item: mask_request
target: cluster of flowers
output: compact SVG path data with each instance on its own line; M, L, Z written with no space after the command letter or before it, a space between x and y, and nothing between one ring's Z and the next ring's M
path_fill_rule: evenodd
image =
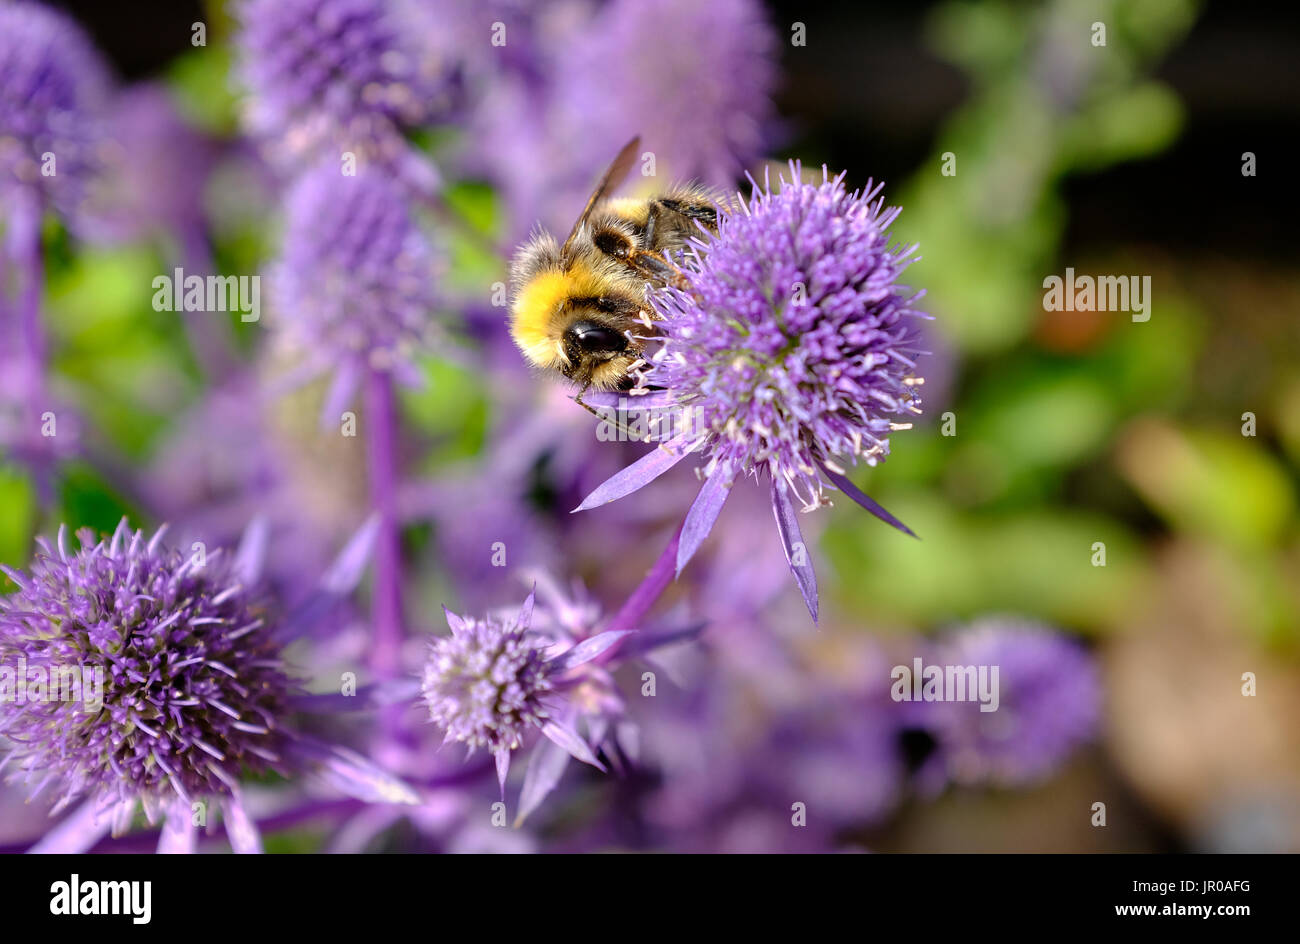
M680 260L689 285L654 294L661 340L630 403L691 415L680 434L629 463L637 447L600 442L586 413L541 390L508 349L501 313L438 283L442 241L429 238L432 217L446 222L445 177L483 175L501 195L507 237L574 213L593 174L632 131L655 143L662 172L729 187L769 144L776 41L756 0L524 4L442 0L248 0L235 6L243 130L259 156L191 134L158 89L115 90L91 43L65 16L28 0L0 7L0 215L7 233L0 329L0 442L6 456L48 483L65 457L32 440L33 419L50 409L48 351L40 310L42 215L51 211L88 238L135 240L159 235L195 268L212 268L213 223L200 195L217 164L253 161L284 225L273 265L274 339L250 360L201 317L188 326L208 390L133 483L146 510L187 535L239 546L233 555L120 525L106 538L83 530L75 551L61 529L25 568L0 567L15 589L0 600L0 662L103 667L106 692L97 712L67 701L0 703L0 767L60 819L48 830L0 819L11 844L48 851L128 847L161 823L160 850L197 849L196 811L215 801L234 849L259 851L261 832L323 817L334 823L329 851L384 847L407 818L422 850L534 848L530 832L483 830L482 803L506 798L513 757L529 752L514 821L531 824L559 787L584 788L569 759L612 777L614 803L587 803L558 848L837 849L894 809L909 785L926 792L950 782L1016 786L1044 779L1093 734L1100 696L1089 656L1052 629L992 621L941 642L946 659L1001 665L1003 689L995 718L968 704L901 706L889 700L885 649L860 639L834 673L773 629L788 568L815 623L821 614L810 548L798 519L842 494L901 531L912 533L849 479L853 463L879 464L920 406L921 297L899 281L916 248L893 244L880 186L853 191L825 171L766 178ZM494 418L465 472L413 475L395 382L423 383L432 340L457 349L489 383ZM702 486L668 477L655 489L682 502L619 502L690 457ZM425 616L431 572L476 615ZM496 543L535 591L507 611ZM332 443L361 389L363 458ZM461 132L436 165L415 138L434 124ZM427 573L417 570L404 525L433 525ZM152 140L146 167L114 159L114 142ZM757 511L707 543L726 501ZM298 417L298 387L317 399L328 434ZM771 510L783 556L763 557L757 530ZM438 751L438 738L491 756L467 765ZM789 828L792 802L814 809L813 829ZM368 571L369 618L350 605ZM56 177L39 173L45 153L60 161ZM368 725L341 724L342 711L363 713Z

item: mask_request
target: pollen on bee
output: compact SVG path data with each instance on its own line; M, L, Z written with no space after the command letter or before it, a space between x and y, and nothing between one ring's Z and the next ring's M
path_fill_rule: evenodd
M910 377L905 379L901 382L906 386L920 386L925 383L925 379L922 377Z

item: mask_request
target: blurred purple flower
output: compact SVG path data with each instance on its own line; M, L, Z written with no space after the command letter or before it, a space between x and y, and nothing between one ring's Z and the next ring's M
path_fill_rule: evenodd
M110 83L108 69L86 34L68 16L40 4L22 1L0 5L0 217L5 216L11 202L20 198L20 192L35 197L43 207L52 207L75 220L87 180L94 173L97 162L96 150Z
M913 715L936 742L935 752L920 775L923 780L941 772L954 782L1014 787L1030 785L1049 778L1074 750L1096 735L1101 709L1101 684L1094 660L1079 643L1040 624L986 617L942 641L933 658L945 665L999 666L999 702L996 711L984 712L976 701L914 703Z
M501 187L507 207L510 237L521 237L539 221L553 231L567 231L597 175L625 142L638 133L655 157L654 173L662 188L671 179L695 177L712 186L729 187L764 154L771 136L777 41L757 2L747 0L695 3L690 0L615 0L599 8L584 2L557 2L518 12L503 4L497 15L508 31L507 47L491 49L492 61L480 64L469 94L474 106L469 116L471 146L465 150L469 170L486 175ZM475 28L486 30L491 21L485 14Z
M442 60L426 40L429 34L412 15L412 7L404 0L247 0L237 9L242 28L238 37L241 76L250 93L246 106L246 124L253 135L269 143L273 160L279 164L297 164L327 157L337 165L343 152L353 152L362 164L374 161L399 170L410 181L426 187L435 183L431 167L421 166L403 138L403 130L429 122L438 112L447 92Z
M239 782L244 770L314 773L343 790L370 802L416 803L413 791L352 752L316 742L288 726L299 692L282 658L282 649L301 628L298 620L269 620L269 602L258 591L267 530L254 523L233 560L215 550L186 555L163 544L164 528L148 540L123 520L110 539L97 542L89 528L79 532L81 550L70 553L61 527L55 547L38 538L41 550L25 573L0 565L19 590L0 600L0 664L27 687L43 676L51 686L69 670L81 674L82 685L55 698L52 687L37 697L0 699L0 732L11 746L0 767L12 765L11 776L34 784L33 797L52 786L58 797L51 816L80 800L83 805L44 837L33 851L77 851L89 848L108 830L125 831L139 801L151 823L164 820L159 851L190 851L195 841L191 804L211 795L220 798L231 842L237 851L260 851L260 839L242 803ZM366 527L350 544L321 584L318 605L346 594L360 579L373 537L373 527ZM99 670L103 688L89 682Z
M609 159L626 140L639 133L664 170L675 179L695 178L707 184L729 187L763 155L772 116L772 95L776 81L776 38L759 3L752 0L611 0L591 22L573 36L567 53L561 57L554 95L577 136Z
M914 373L918 351L916 296L897 283L916 247L891 247L888 228L900 211L884 208L879 186L848 194L841 176L814 184L800 182L801 166L791 164L791 179L776 192L755 185L750 202L722 219L717 235L698 242L685 261L689 289L666 288L651 299L662 316L662 344L642 380L662 391L623 398L622 408L676 410L681 433L596 489L577 510L593 508L636 491L693 452L704 458L704 484L686 517L677 559L679 573L709 533L734 483L742 475L768 479L773 510L788 562L814 619L818 618L815 573L797 522L795 499L809 512L826 503L825 488L836 487L876 516L911 535L910 530L857 488L848 477L842 458L874 465L888 455L890 431L911 425L894 423L893 417L919 414ZM587 396L594 406L618 404L618 395Z
M430 336L435 252L414 219L400 188L377 169L363 167L356 176L344 176L333 161L324 161L303 175L288 194L283 249L273 275L277 313L288 337L304 350L315 368L334 370L334 383L322 413L333 422L350 401L366 371L398 371L413 379L406 356Z
M192 258L191 243L205 227L206 212L204 202L207 179L217 164L219 153L216 143L183 120L165 87L151 83L132 86L121 91L107 110L102 177L94 184L90 208L92 235L105 240L128 241L150 238L172 241L172 259Z

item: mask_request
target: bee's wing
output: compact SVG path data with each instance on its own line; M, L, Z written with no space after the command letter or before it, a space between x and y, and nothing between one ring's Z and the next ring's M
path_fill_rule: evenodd
M634 137L624 146L606 171L574 225L561 250L561 260L567 260L570 256L571 248L577 234L597 203L622 182L631 168L640 146L640 135Z

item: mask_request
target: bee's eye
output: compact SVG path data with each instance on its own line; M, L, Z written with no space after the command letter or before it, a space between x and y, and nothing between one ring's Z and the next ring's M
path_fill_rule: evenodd
M624 350L628 343L627 337L621 332L609 327L592 322L580 321L571 325L567 332L572 335L581 349L591 353L617 353Z

